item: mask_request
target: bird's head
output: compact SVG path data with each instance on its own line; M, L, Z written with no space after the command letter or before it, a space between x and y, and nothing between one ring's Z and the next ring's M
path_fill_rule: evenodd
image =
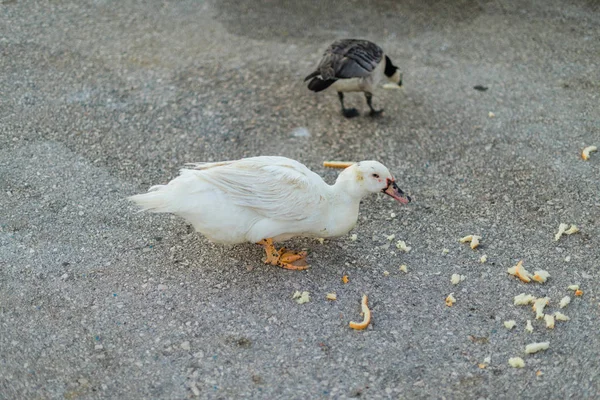
M384 73L388 79L399 86L402 86L403 83L402 74L398 67L393 64L390 58L386 55L385 58L385 68Z
M390 196L400 203L406 205L411 201L411 198L404 193L397 185L394 178L386 167L382 164L376 161L362 161L346 168L338 177L338 182L343 182L350 193L361 198L368 194L373 193L382 192Z

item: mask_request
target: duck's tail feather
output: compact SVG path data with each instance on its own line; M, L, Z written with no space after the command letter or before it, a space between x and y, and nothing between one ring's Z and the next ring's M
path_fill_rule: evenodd
M311 91L318 92L322 91L326 89L333 84L336 80L337 79L330 79L324 80L319 77L315 77L309 82L308 87Z

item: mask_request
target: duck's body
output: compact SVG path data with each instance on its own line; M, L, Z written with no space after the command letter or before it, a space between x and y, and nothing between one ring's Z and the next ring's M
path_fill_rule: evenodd
M309 81L308 88L313 91L318 92L331 87L337 91L341 103L343 115L349 118L358 115L358 111L354 109L345 109L344 104L344 92L364 92L369 107L372 115L378 115L383 110L375 110L372 105L372 99L375 89L384 78L402 86L402 78L401 73L379 46L372 42L366 40L350 39L342 39L332 43L326 50L316 70L304 79Z
M334 185L329 185L319 176L299 162L283 157L267 157L263 156L223 162L195 164L190 169L182 169L180 175L167 184L151 187L148 193L133 196L129 198L145 210L172 213L181 217L193 225L196 230L215 242L233 244L247 242L258 243L264 240L284 241L296 236L313 237L332 237L344 235L354 227L357 221L360 200L370 191L356 183L357 176L363 174L355 165L343 171ZM377 162L367 161L363 168L384 169L377 174L389 174L386 168ZM403 202L408 202L394 184L397 191L394 197ZM381 190L388 190L391 184L382 184Z

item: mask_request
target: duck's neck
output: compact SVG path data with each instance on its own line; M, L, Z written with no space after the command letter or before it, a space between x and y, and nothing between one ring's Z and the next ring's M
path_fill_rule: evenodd
M329 195L329 209L327 221L327 228L328 236L342 236L349 232L356 224L358 218L359 204L364 195L361 191L357 190L356 185L346 180L339 180L331 187L331 191Z

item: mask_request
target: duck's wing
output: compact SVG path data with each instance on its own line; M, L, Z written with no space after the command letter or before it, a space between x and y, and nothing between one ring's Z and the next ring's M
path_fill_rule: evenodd
M366 77L372 72L381 61L383 56L383 50L376 44L366 40L346 39L342 39L331 44L324 54L322 59L318 67L318 70L323 79L342 79Z
M255 157L235 161L203 164L195 164L195 169L199 170L198 177L225 192L236 205L249 208L267 218L282 220L303 220L314 214L315 210L322 198L321 193L326 185L321 178L302 164L293 160L282 157Z

